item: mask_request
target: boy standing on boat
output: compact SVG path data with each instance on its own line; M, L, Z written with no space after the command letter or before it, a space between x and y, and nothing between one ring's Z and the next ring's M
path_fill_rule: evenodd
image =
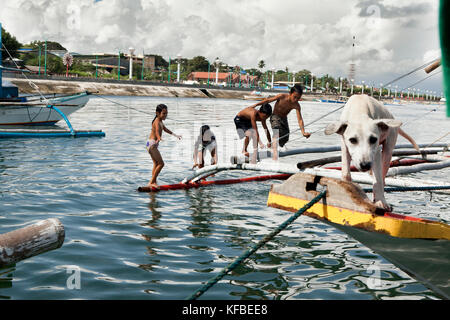
M300 129L304 137L309 138L311 134L305 131L303 119L301 113L301 108L299 101L303 93L302 85L296 84L291 89L289 94L280 94L270 98L265 99L251 106L250 108L254 108L259 105L276 101L272 116L270 117L270 121L273 132L273 141L272 145L273 151L273 160L278 160L278 144L282 147L289 141L289 126L287 118L290 111L295 109L297 113L297 118Z
M151 132L146 144L146 148L152 159L154 163L152 173L152 178L147 186L155 189L159 189L159 186L157 184L157 178L165 164L161 155L158 149L161 140L162 135L162 131L164 131L171 135L172 135L181 140L181 136L174 133L167 128L165 126L163 122L167 117L168 113L168 109L166 105L160 103L156 108L156 114L152 122Z
M262 147L264 145L260 139L259 134L256 123L257 121L261 122L263 127L265 131L268 142L269 149L271 144L271 139L270 134L267 128L266 121L268 117L272 114L272 106L268 103L264 103L258 111L253 107L248 107L242 110L238 113L234 119L235 125L240 139L245 137L243 149L243 154L247 157L249 157L249 154L247 150L248 145L251 137L253 141L253 145L254 151L252 155L251 163L256 163L258 151L258 141Z

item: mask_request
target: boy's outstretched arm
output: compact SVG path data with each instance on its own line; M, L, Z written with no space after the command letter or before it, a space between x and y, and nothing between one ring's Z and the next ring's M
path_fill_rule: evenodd
M283 95L284 94L279 94L275 96L270 98L267 98L258 102L256 104L249 106L252 108L254 108L265 103L270 103L279 100Z
M268 146L266 147L270 148L271 146L271 136L266 124L266 120L264 120L263 122L262 120L262 125L266 133L266 135L268 142Z
M257 112L256 110L252 110L251 119L252 128L253 128L256 140L256 148L260 140L259 134L256 122L256 116Z
M298 123L303 136L307 138L308 138L312 135L311 134L305 131L303 119L301 113L301 109L299 104L297 108L296 106L297 117Z
M174 136L178 138L180 141L182 137L179 135L175 134L163 125L163 130L169 134Z

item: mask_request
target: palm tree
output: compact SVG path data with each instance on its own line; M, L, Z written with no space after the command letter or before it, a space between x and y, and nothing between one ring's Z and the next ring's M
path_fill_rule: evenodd
M263 69L265 67L265 63L264 60L260 60L258 64L258 68L261 69Z

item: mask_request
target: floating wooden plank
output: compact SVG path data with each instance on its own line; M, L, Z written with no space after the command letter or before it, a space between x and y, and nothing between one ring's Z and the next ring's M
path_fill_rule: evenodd
M8 266L30 257L61 247L64 241L65 235L64 227L58 219L54 218L41 221L33 225L0 235L0 267Z

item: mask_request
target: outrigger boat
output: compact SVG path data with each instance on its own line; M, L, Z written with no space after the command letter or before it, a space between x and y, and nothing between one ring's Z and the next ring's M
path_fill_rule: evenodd
M297 164L261 162L254 164L236 161L240 157L232 157L230 164L218 164L197 170L178 184L163 186L158 190L148 187L142 187L137 190L143 192L197 188L206 186L275 179L286 180L284 183L272 186L266 203L270 206L292 212L296 212L320 193L322 188L326 188L326 197L309 209L305 215L322 221L342 231L369 248L373 250L444 298L450 299L450 226L446 223L388 212L374 205L367 197L364 190L356 184L340 180L341 173L334 167L324 168L310 167L303 162ZM450 167L450 158L442 155L429 155L437 151L429 148L430 144L420 144L423 152L420 158L393 160L384 185L402 189L408 189L433 190L437 193L449 194L450 184L438 181L427 181L420 179L394 177L398 175ZM203 180L211 175L230 170L240 170L277 173L278 174L238 179L208 181ZM306 148L290 151L279 156L288 156L293 154L330 152L339 150L339 146L322 148ZM372 184L372 178L366 173L352 172L352 178L355 183ZM439 146L443 152L448 150L448 144L434 144L435 149ZM404 149L408 145L398 145L395 149ZM421 159L425 154L427 159ZM340 161L332 158L333 162Z
M53 125L58 121L63 120L63 116L58 112L51 108L46 107L49 105L55 106L67 116L83 108L89 102L89 93L87 92L53 98L46 100L42 97L19 97L17 88L8 82L4 82L5 85L2 84L3 91L7 93L0 96L0 126L7 126L36 125Z
M7 81L3 82L3 70L22 71L24 70L7 68L2 66L2 50L0 50L0 125L9 127L0 129L0 138L31 137L76 137L99 136L106 136L101 130L84 130L80 131L74 130L67 117L71 114L84 107L88 102L90 96L88 92L85 92L51 98L47 98L42 95L31 97L19 97L19 92L18 87ZM61 120L64 120L70 130L60 128L54 129L36 130L23 127L11 129L12 126L46 125L52 125ZM0 25L0 48L3 48L1 37L1 22ZM36 85L30 81L30 84L37 89Z
M295 213L319 194L320 189L326 188L326 197L309 209L304 215L324 222L344 232L384 257L392 263L412 276L446 299L450 299L450 226L446 223L387 212L377 207L369 200L364 192L358 185L336 179L302 173L297 173L281 184L272 185L266 205Z

